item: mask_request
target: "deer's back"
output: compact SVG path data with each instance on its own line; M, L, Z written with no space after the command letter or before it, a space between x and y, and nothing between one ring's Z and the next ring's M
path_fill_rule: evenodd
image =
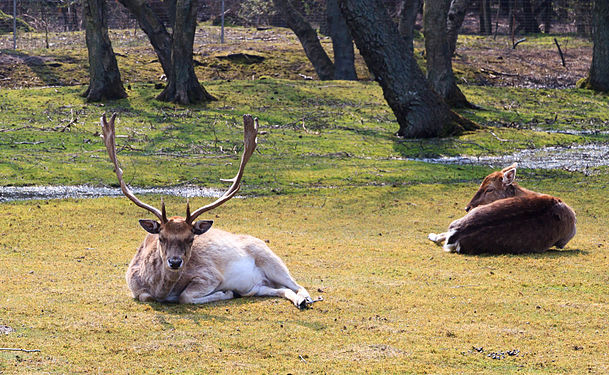
M455 232L447 239L448 243L460 243L460 253L507 253L540 252L548 249L553 246L562 247L575 235L575 214L572 209L558 198L542 194L519 197L514 197L498 200L487 205L477 207L461 219L454 221L449 228L449 232Z

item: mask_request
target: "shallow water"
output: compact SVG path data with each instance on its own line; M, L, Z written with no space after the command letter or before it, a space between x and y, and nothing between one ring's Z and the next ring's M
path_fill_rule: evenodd
M0 187L0 202L19 200L34 200L76 198L95 198L105 196L122 196L123 194L120 188L104 187L97 187L82 185L76 186L38 186L16 187ZM193 186L178 186L180 187L157 188L131 188L135 195L150 194L157 194L178 196L186 198L197 197L219 197L223 192L218 190Z
M518 161L519 168L544 169L562 169L571 171L588 172L590 168L605 166L609 166L609 145L605 144L589 144L588 145L561 147L549 147L538 149L531 149L519 151L513 154L498 156L463 156L432 158L410 159L429 163L448 164L475 165L487 165L493 167L503 167Z
M588 173L592 168L609 165L609 144L589 144L588 145L561 147L548 147L540 149L523 150L510 155L498 156L464 156L406 159L439 164L486 165L495 168L504 167L517 161L520 168L543 169L560 169ZM76 198L93 198L105 196L123 196L121 188L99 187L80 185L78 186L39 186L17 187L0 187L0 202L19 200L34 200ZM193 186L179 186L164 188L131 188L136 195L149 194L157 194L177 196L186 198L197 197L218 197L224 192L218 190Z

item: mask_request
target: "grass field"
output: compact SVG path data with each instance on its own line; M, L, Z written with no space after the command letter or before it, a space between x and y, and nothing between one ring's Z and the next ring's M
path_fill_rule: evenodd
M579 234L562 250L533 255L467 256L446 253L426 239L428 233L442 231L458 216L490 167L442 165L413 161L409 158L464 155L508 155L521 149L608 142L609 98L590 91L463 86L466 96L484 109L461 113L487 127L456 138L409 141L396 138L397 124L376 83L299 81L270 76L260 80L206 80L205 87L221 100L208 105L180 107L152 100L157 90L147 82L131 84L128 100L88 105L77 95L85 88L78 86L0 90L0 186L81 184L117 186L99 136L99 115L117 111L118 146L127 181L134 186L161 186L187 184L222 187L218 179L235 173L241 145L241 114L250 112L260 118L259 148L246 168L242 199L235 199L208 215L219 228L262 238L287 264L295 278L315 296L324 300L301 312L285 300L273 298L243 298L200 306L144 304L131 299L124 278L127 265L145 234L136 220L150 216L124 198L75 199L7 202L0 205L0 348L40 349L36 352L0 351L0 374L84 373L138 374L261 373L303 374L307 373L562 374L609 373L609 318L608 167L590 168L586 174L561 170L520 169L517 177L524 187L559 196L577 212ZM170 214L184 215L185 199L165 196ZM161 197L145 195L144 200L157 205ZM190 201L194 207L209 202L199 197ZM557 133L575 129L577 134Z

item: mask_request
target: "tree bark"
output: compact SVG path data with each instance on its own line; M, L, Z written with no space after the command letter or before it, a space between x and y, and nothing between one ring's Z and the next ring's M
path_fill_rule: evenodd
M540 32L538 23L534 15L532 6L530 0L522 0L523 22L523 26L526 34L534 34Z
M452 56L448 39L447 30L447 17L450 0L425 0L423 16L427 73L427 79L433 88L444 100L448 104L453 107L472 107L457 85L452 69Z
M127 95L124 89L117 63L108 34L105 0L85 0L83 3L83 19L85 20L86 32L86 42L88 50L89 63L90 83L87 89L82 95L90 102L125 98Z
M383 90L384 96L395 115L399 124L398 136L417 138L445 136L459 134L465 129L477 128L477 125L453 112L429 86L414 58L382 3L376 0L339 0L339 4L348 26L361 54Z
M338 6L337 0L326 0L327 23L332 40L334 56L334 74L333 79L340 80L357 80L357 78L354 61L355 57L352 37L349 32L347 25L342 15Z
M138 21L139 25L148 37L157 55L168 82L164 90L157 96L158 100L183 104L212 101L217 99L209 94L199 82L194 70L194 63L192 58L198 0L173 0L167 3L168 9L174 9L175 13L169 17L176 22L170 35L163 22L159 19L145 0L119 0Z
M272 0L275 7L287 24L289 28L293 31L300 41L302 45L306 55L312 64L320 80L330 80L334 78L334 65L321 45L317 33L306 20L300 12L289 3L289 0Z
M492 22L491 13L490 0L480 0L480 6L479 19L480 23L479 28L480 34L487 35L492 34Z
M414 41L414 28L418 12L421 6L422 0L404 0L402 3L399 14L398 30L400 34L405 40L409 49L413 53L414 51L413 43Z
M593 19L593 29L592 33L593 43L593 56L589 75L583 86L596 91L609 92L609 62L609 3L605 0L597 0L594 2Z
M206 102L216 99L208 93L199 82L194 72L193 51L194 36L196 29L196 16L198 8L198 0L177 0L175 7L175 23L173 29L171 52L171 74L168 78L168 84L164 90L157 96L158 100L178 103L183 104L189 104L203 101Z
M120 3L128 9L131 14L135 17L142 29L148 37L167 78L171 75L171 53L172 37L167 30L161 20L157 17L148 3L144 0L119 0Z
M447 35L449 46L449 51L451 56L453 56L455 52L459 33L465 17L469 2L468 0L452 0L449 9L447 19Z

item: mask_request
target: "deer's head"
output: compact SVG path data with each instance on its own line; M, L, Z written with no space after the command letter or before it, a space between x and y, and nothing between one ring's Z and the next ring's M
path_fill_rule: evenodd
M211 228L213 221L205 220L194 221L198 216L219 206L229 200L238 192L244 169L256 146L256 140L258 125L258 120L249 115L244 115L244 148L238 173L234 178L222 181L232 182L230 188L217 200L196 210L191 215L189 206L187 202L186 218L175 216L168 219L166 215L165 206L162 201L160 210L141 201L134 195L123 180L123 173L118 164L115 140L115 113L108 122L104 114L101 119L104 142L110 158L114 165L115 171L123 193L135 204L154 214L160 220L140 220L140 225L149 233L158 235L158 240L160 255L166 267L170 270L177 271L190 260L192 245L196 235L201 235Z
M201 220L194 222L190 212L189 205L187 202L187 213L186 218L175 216L168 219L166 218L164 202L162 204L161 221L146 219L139 220L140 224L148 233L158 235L158 249L163 263L168 270L172 271L176 271L182 268L190 260L192 245L196 235L201 235L208 231L213 225L213 221L209 220Z
M515 195L515 179L517 164L515 163L499 171L494 172L486 176L477 192L465 208L466 211L469 211L475 207L488 204L500 199L511 197Z

